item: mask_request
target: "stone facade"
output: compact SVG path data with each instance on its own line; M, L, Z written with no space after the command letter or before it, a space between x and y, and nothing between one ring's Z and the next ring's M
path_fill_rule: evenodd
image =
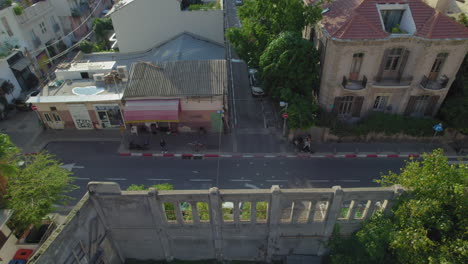
M355 10L343 11L339 6L331 4L324 13L324 19L314 27L308 26L303 33L303 37L312 41L321 54L321 78L318 99L320 106L329 111L335 112L344 119L354 119L363 117L373 111L381 111L419 117L435 115L443 102L462 62L468 51L467 31L459 25L425 5L423 9L414 9L411 14L407 9L406 14L410 14L405 26L408 32L382 32L381 16L377 15L379 23L372 20L374 13L380 12L375 7L372 0L353 1L362 4L351 7ZM445 26L450 37L438 38L430 32L427 37L418 15L435 20L426 22L430 25L434 25L431 30ZM360 28L356 20L366 15L367 24ZM376 29L381 36L369 32L368 28ZM419 8L420 6L409 0L404 2ZM347 26L342 24L345 19L353 25ZM415 27L413 21L415 17L419 24ZM391 4L385 5L379 8L390 8ZM346 2L337 0L333 3L344 3ZM342 30L347 35L339 35ZM434 15L428 16L431 11Z
M363 221L379 210L387 211L391 206L393 199L402 193L403 189L398 186L383 188L342 188L338 186L320 189L284 189L274 186L269 190L221 190L214 188L207 190L188 190L158 191L154 188L147 191L121 191L117 183L90 182L88 186L89 191L70 214L65 224L55 231L38 251L29 263L67 263L72 259L81 263L95 263L101 257L105 263L123 263L127 258L141 259L170 260L174 259L191 260L213 259L224 260L246 260L269 261L289 255L320 255L326 252L325 243L331 235L335 224L340 224L342 233L346 235L358 229Z
M393 37L385 40L375 40L345 41L329 38L322 34L318 34L316 40L323 54L322 71L319 95L319 104L324 108L330 111L334 111L345 116L356 117L363 117L371 111L384 111L392 113L427 116L435 115L445 98L468 49L468 40L430 40L408 36ZM400 82L396 79L386 81L381 78L383 65L388 57L386 51L399 48L407 52L406 65L402 66ZM438 56L443 53L447 54L433 86L425 82ZM353 64L354 54L364 54L360 59L360 68L356 76L356 82L350 80L351 70ZM377 100L378 95L387 97L385 105L379 108ZM338 98L352 97L350 105L346 107ZM421 98L425 96L425 102L415 102L413 98ZM407 107L411 99L413 104L420 104L411 106L412 110ZM418 112L413 108L419 107Z

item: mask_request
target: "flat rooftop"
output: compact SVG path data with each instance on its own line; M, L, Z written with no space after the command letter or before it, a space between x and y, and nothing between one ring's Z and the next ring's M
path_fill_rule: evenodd
M96 70L112 70L114 66L117 63L114 61L101 61L97 62L77 61L79 62L67 63L61 63L63 64L67 64L70 66L67 68L59 68L55 71L57 72L80 72Z
M29 98L27 102L30 103L56 103L79 102L109 101L120 100L122 97L124 89L127 83L123 82L114 84L106 84L103 82L96 82L92 80L73 80L70 82L64 82L58 86L45 86L40 94Z

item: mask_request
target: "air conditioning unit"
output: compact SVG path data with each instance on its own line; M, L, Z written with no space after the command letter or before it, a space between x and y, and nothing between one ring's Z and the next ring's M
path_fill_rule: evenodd
M100 74L94 74L93 77L94 81L97 82L103 82L104 80L104 74L102 73Z
M124 66L117 66L117 71L119 78L123 79L127 79L128 77L128 75L127 66L123 65Z

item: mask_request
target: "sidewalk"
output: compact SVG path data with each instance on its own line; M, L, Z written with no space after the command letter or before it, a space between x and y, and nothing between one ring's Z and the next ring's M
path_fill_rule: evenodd
M23 153L36 153L42 150L45 146L51 142L68 142L75 141L79 142L100 141L110 141L121 142L122 137L119 131L114 129L110 130L98 130L100 131L92 130L79 131L77 130L52 130L48 129L50 130L45 130L38 134L36 138L30 143L24 144L18 144L16 141L17 146L21 148Z

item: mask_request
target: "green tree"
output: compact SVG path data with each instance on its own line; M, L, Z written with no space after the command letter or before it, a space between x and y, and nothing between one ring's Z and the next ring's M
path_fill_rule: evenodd
M139 185L135 184L130 185L127 189L127 191L142 191L147 190L150 188L155 188L160 191L161 190L165 190L163 191L170 190L174 190L173 185L169 184L170 183L166 183L164 184L158 184L147 187L146 188L144 184Z
M238 28L234 27L227 30L226 36L235 49L238 55L252 67L256 67L259 65L260 57L270 42L278 37L280 33L290 31L300 33L308 25L313 25L321 19L321 9L318 3L314 5L304 5L302 1L294 0L271 0L267 1L255 0L247 0L242 7L239 8L239 17L242 23L242 27Z
M289 103L288 111L289 115L288 122L290 128L309 128L315 124L316 116L318 109L313 96L313 90L317 90L319 86L319 67L317 62L319 61L319 54L310 41L304 40L299 33L293 32L284 32L279 35L279 37L271 42L260 58L260 67L263 86L269 94L275 99L285 101Z
M106 37L106 33L111 30L114 30L111 18L95 18L93 21L93 29L95 33L97 38L102 41L103 40L107 41Z
M81 51L85 53L89 53L93 52L94 45L89 41L85 40L84 40L80 42L79 47Z
M0 204L2 208L4 205L4 195L6 194L8 177L9 178L17 173L18 169L17 163L18 159L17 155L19 152L18 148L12 143L8 135L4 134L0 134Z
M361 258L366 258L373 261L361 263L381 263L382 255L388 260L396 259L393 263L423 264L428 263L468 263L468 242L467 238L468 222L468 199L467 194L468 168L467 164L448 164L447 158L443 155L443 151L439 149L429 154L425 154L422 161L412 160L407 163L400 173L390 173L383 176L379 182L384 186L399 184L406 188L406 192L392 209L392 213L386 216L374 217L350 238L361 249L343 253L344 248L335 243L331 243L331 255L333 263L353 263L349 261Z
M24 157L24 166L20 167L17 173L10 176L8 180L7 191L8 205L14 212L12 222L17 231L20 232L25 229L31 224L40 224L43 218L48 214L54 210L55 205L60 204L65 204L70 198L65 194L77 188L72 182L71 172L60 167L62 164L54 159L53 155L44 152L39 154Z

